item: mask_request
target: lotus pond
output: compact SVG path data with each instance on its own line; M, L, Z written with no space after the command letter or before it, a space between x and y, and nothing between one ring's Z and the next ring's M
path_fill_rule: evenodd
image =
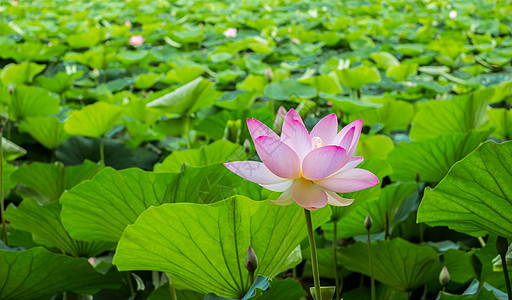
M249 299L259 300L352 299L512 299L509 274L512 257L512 3L504 0L458 0L266 1L132 0L126 1L0 0L0 202L2 223L0 233L0 299L157 299L190 300Z

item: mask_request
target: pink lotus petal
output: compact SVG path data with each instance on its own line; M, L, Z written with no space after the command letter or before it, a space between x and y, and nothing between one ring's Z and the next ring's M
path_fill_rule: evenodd
M294 181L293 179L289 179L289 180L282 182L273 184L265 185L260 185L263 187L269 190L276 192L283 192L289 189L293 183Z
M290 137L288 137L284 134L288 129L285 128L291 126L292 126L291 122L295 120L300 122L304 128L306 128L300 116L294 109L290 109L286 115L285 116L283 123L281 138L281 141L284 141L288 139Z
M362 125L362 120L356 120L346 126L337 134L336 139L336 144L342 147L347 150L347 156L350 157L352 156L356 148L361 133Z
M328 196L328 204L330 204L336 206L347 206L353 203L354 199L349 199L340 197L340 196L333 192L327 191L324 190Z
M338 130L338 123L336 115L334 113L328 115L322 119L315 125L310 134L311 137L319 137L322 141L322 145L330 145L335 144L336 140L335 140Z
M351 169L337 174L328 178L327 178L314 182L318 185L326 189L326 190L333 191L339 193L344 193L353 192L368 188L373 186L379 183L379 179L372 173L366 170L362 169Z
M291 192L294 199L299 205L309 210L312 210L324 207L327 203L328 198L326 193L320 188L310 181L301 178L295 181L291 188Z
M302 165L302 169L303 177L310 180L318 180L323 179L329 176L335 172L342 167L344 162L346 158L346 153L345 149L335 145L330 145L318 148L308 153L304 159Z
M260 136L268 136L279 140L279 136L273 131L271 129L261 122L255 119L247 119L247 123L248 129L253 140L254 141Z
M304 158L312 149L312 144L310 136L307 130L304 126L303 123L297 120L291 120L283 127L283 131L281 135L281 141L288 145L296 153L299 158L300 162L302 162ZM284 140L283 137L287 137Z
M283 206L289 205L293 203L294 201L293 197L292 196L291 191L292 190L288 189L282 193L276 200L269 200L271 203L276 205Z
M235 162L224 163L224 167L225 166L234 173L243 178L252 182L257 183L261 185L270 185L284 182L289 179L279 177L270 171L264 164L260 162L250 161L237 161Z
M294 150L284 143L274 138L266 136L260 136L254 141L256 150L261 160L270 171L276 175L283 178L298 178L300 175L300 161Z

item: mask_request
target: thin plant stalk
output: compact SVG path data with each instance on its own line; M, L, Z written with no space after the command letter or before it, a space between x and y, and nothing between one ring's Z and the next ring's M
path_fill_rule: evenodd
M105 162L104 145L104 138L103 135L100 139L100 157L101 165L104 166L105 166Z
M369 259L370 274L371 284L371 300L376 300L375 280L374 279L373 261L373 257L371 241L370 234L370 230L367 230L368 249Z
M334 252L332 253L333 259L334 276L336 293L336 299L340 299L339 280L338 268L337 257L337 220L334 220L334 234L332 250Z
M129 288L131 297L135 295L135 291L134 290L131 276L131 272L129 271L127 272L126 273L127 281Z
M171 298L173 300L177 300L177 296L176 291L172 284L169 281L169 287Z
M254 282L254 272L249 272L250 284L252 285Z
M385 222L384 239L386 240L390 240L389 225L389 214L387 210L385 212Z
M320 281L316 248L312 223L311 214L310 210L305 209L305 215L308 233L310 247L313 276L314 283L315 289L316 300L322 300L321 296Z
M508 241L504 238L500 236L499 235L497 242L497 249L501 259L504 276L506 286L507 290L508 300L512 300L512 291L511 286L506 259L506 255L508 246Z
M187 147L187 149L191 149L191 145L190 130L190 117L188 113L185 115L184 122L184 127L186 139Z
M3 142L2 144L3 136L3 128L0 127L0 209L2 222L3 238L3 242L7 245L8 245L8 241L7 230L5 219L4 197L4 180L3 175L4 177L3 154Z
M482 248L486 246L486 244L482 237L479 237L477 238L479 242L482 247Z

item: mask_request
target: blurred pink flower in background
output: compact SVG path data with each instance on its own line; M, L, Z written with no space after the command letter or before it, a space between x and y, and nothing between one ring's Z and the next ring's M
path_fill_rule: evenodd
M301 118L293 108L285 116L280 136L256 119L248 119L247 124L257 152L262 162L250 161L240 161L223 164L233 172L250 181L257 183L270 190L282 193L277 200L270 200L275 205L288 205L294 202L309 210L317 209L329 204L337 206L345 206L351 204L354 200L340 197L337 193L348 193L371 187L379 183L378 177L366 170L354 168L364 159L353 155L359 139L362 127L362 120L357 120L346 126L338 133L338 122L335 114L331 114L325 117L316 124L310 133L306 128Z
M235 38L237 35L237 29L235 28L231 28L231 27L227 29L223 32L223 35L229 38Z
M141 35L137 35L135 36L131 36L129 41L130 45L137 46L139 46L143 44L144 43L144 39Z
M291 38L291 42L292 42L296 44L300 44L301 43L300 40L299 40L296 38Z
M455 19L457 16L457 11L453 10L451 12L450 10L449 16L451 19Z
M124 23L124 24L126 27L130 27L132 25L130 21L128 20L127 19Z

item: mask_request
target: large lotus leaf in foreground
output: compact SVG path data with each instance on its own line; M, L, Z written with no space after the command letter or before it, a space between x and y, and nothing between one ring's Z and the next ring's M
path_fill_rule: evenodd
M141 214L135 223L127 227L119 242L114 260L119 270L151 270L168 272L174 285L180 288L193 290L204 293L212 292L219 296L238 299L246 293L250 286L248 271L243 266L248 247L252 246L258 258L257 274L272 277L298 263L295 256L289 256L306 236L306 227L303 209L297 205L276 206L266 201L255 201L242 196L235 196L223 201L208 205L185 203L174 203L153 207ZM314 228L329 220L331 213L329 207L313 212L313 224Z
M73 238L88 241L99 240L117 242L126 226L133 223L141 213L151 206L158 206L163 203L176 202L210 203L224 199L229 196L233 195L234 188L242 182L241 178L233 174L221 164L200 168L185 167L182 173L160 173L148 172L133 168L120 171L109 168L105 168L89 181L85 181L63 194L60 200L62 207L62 222L65 228Z
M83 294L95 294L101 289L106 288L114 289L119 288L120 279L109 275L102 275L95 270L85 258L74 258L59 254L52 253L41 247L37 247L23 251L0 250L0 295L0 299L8 300L35 299L48 299L54 294L65 291L71 291Z
M418 211L418 222L424 222L432 226L447 226L454 230L475 236L482 236L490 233L499 235L512 240L512 141L498 144L489 140L468 156L455 164L444 179L433 189L426 189L423 199Z

